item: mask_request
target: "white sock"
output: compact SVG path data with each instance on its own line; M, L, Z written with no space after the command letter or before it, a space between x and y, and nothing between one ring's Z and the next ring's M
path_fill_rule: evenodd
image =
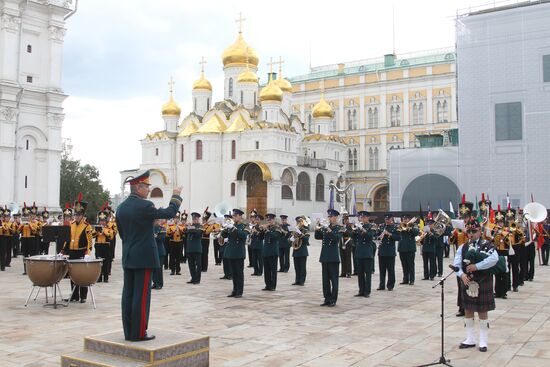
M480 320L480 332L479 343L479 347L486 347L488 346L488 342L489 324L488 320Z
M466 334L466 338L462 343L464 344L475 345L476 342L474 332L474 319L472 318L466 318L465 321Z

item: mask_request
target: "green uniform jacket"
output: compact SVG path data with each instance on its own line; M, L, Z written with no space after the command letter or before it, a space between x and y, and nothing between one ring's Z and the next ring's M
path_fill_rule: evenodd
M390 225L381 227L379 233L380 235L383 231L385 227L390 234L390 236L386 236L382 239L378 249L379 249L378 256L396 256L396 247L395 242L400 240L399 232L396 231L397 225L394 224Z
M277 256L279 255L279 245L282 234L273 227L272 227L266 231L264 235L263 247L262 252L262 257L266 257Z
M250 249L255 250L262 250L263 246L265 232L263 231L256 230L255 232L250 234L251 238L251 240Z
M335 262L340 263L339 248L339 244L343 236L342 230L343 228L339 225L331 225L328 227L332 230L328 232L326 228L317 229L315 232L315 239L322 239L322 245L320 257L318 261L322 263Z
M245 247L246 239L248 235L248 231L246 231L246 225L242 223L238 223L231 229L226 229L222 230L221 234L223 238L228 238L228 242L225 246L224 253L224 258L231 259L244 259L246 256L246 251Z
M302 243L299 249L297 250L293 250L293 252L292 256L295 257L305 257L309 256L308 248L310 235L307 228L300 228L300 232L301 231L303 235L302 239Z
M436 246L443 246L442 237L438 236L432 233L426 235L423 242L422 252L429 253L435 253L436 251Z
M186 229L187 249L187 253L202 253L202 245L201 241L202 237L202 226L198 225L199 230L193 226L195 225L188 225Z
M282 224L281 227L283 230L287 232L287 234L286 235L282 235L279 240L279 248L290 248L291 244L290 245L289 239L291 235L289 229L290 225L288 224Z
M374 258L375 248L375 244L373 240L376 235L376 231L373 229L371 223L367 224L358 224L358 226L363 228L365 231L357 230L354 235L355 249L355 255L357 259Z
M419 229L416 227L414 227L409 230L401 231L401 238L398 245L398 251L402 253L409 252L416 252L416 242L415 237L419 235Z
M182 202L182 198L176 195L172 196L168 208L155 208L153 202L141 198L135 194L131 194L128 198L118 206L116 213L116 220L119 232L123 244L122 267L129 269L142 269L157 268L160 266L159 262L158 251L154 235L154 219L166 219L173 218L176 214Z
M159 226L154 228L154 233L158 251L158 255L162 257L162 256L166 256L166 250L164 245L166 234L166 230L161 226Z

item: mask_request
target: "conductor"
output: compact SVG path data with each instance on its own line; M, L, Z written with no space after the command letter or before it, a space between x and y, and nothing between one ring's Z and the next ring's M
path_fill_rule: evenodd
M123 246L122 263L124 275L122 298L122 319L125 339L131 341L145 341L155 339L155 335L147 335L151 292L151 275L154 268L160 267L156 242L154 236L154 220L173 218L181 205L182 199L180 195L182 187L174 188L168 208L155 208L153 203L147 199L150 189L150 170L128 181L130 185L131 193L127 199L117 207L116 220Z

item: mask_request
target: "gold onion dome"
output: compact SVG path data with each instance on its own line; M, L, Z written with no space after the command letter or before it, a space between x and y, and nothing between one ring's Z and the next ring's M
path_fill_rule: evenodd
M270 80L268 84L262 89L260 93L259 98L261 102L268 101L276 101L281 102L283 98L283 92L280 87L277 86L273 80Z
M314 118L333 118L334 114L334 112L331 106L326 102L324 98L324 94L322 94L321 97L320 101L313 107L312 114Z
M282 78L279 73L279 77L276 81L275 79L275 84L284 92L292 92L292 86L290 82L286 79Z
M210 82L204 77L204 72L201 72L201 76L200 79L194 82L193 85L192 89L194 90L201 89L212 91L212 87Z
M257 83L260 81L259 80L256 74L248 69L240 74L239 75L237 81L239 83Z
M180 116L181 110L181 109L178 105L173 99L172 93L170 93L169 101L162 105L162 115L176 116Z
M244 40L241 33L238 34L237 40L224 51L222 55L222 60L224 67L235 65L251 65L257 67L259 63L259 59L257 54Z

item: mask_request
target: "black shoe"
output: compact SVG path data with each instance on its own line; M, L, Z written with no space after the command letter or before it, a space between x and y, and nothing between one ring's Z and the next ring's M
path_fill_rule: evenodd
M281 269L279 270L277 271L279 272L285 272Z
M271 291L275 291L277 289L275 288L270 288L267 290Z
M426 280L430 279L425 277L423 278L422 279L422 280Z
M486 352L487 351L487 347L479 347L479 351L482 352Z
M172 271L171 270L170 275L175 275L175 273L176 272Z
M463 349L472 348L476 346L475 344L470 344L460 343L459 348L459 349Z
M358 297L365 296L363 294L359 293L357 294L355 294L354 297Z
M327 306L331 303L327 301L326 301L321 304L319 305L322 306Z
M200 284L200 281L195 281L191 283L194 284L197 285L195 284Z
M86 299L82 299L81 298L80 303L86 303Z
M429 280L432 281L434 280L434 277L430 277Z
M298 283L299 286L304 286L304 283Z
M514 287L513 290L513 292L518 292L518 288L516 287Z
M291 284L293 285L299 285L299 283L295 282L293 283Z
M227 279L227 277L225 276L223 276L218 279Z
M159 290L163 289L162 288L162 286L158 286L154 289Z
M109 281L110 280L106 279L102 282L107 283L109 283Z
M22 275L27 275L27 273L25 272L23 272Z
M232 280L232 276L229 276L225 278L228 280Z
M460 310L454 315L457 317L463 317L465 314L464 310Z
M186 282L188 284L192 284L195 282L191 280Z
M144 334L146 335L142 338L136 339L130 339L128 340L134 342L147 341L155 339L155 335L150 335Z
M503 299L507 299L507 295L506 294L502 295L501 299L502 298Z
M370 297L370 294L364 294L363 297L368 298Z
M437 274L437 277L442 277L442 274Z
M181 275L181 272L176 272L176 275Z
M267 287L266 287L261 290L263 291L268 291L271 289Z
M97 283L99 283L103 282L103 281L100 277L97 281Z
M352 275L348 274L347 273L346 278L351 278L351 276Z
M235 295L234 298L242 298L242 295L238 294L240 295Z
M409 285L414 285L414 282L410 282Z
M328 307L335 307L336 303L334 302L332 302L328 304Z
M228 297L235 297L235 295L236 294L232 293L228 295L226 296Z
M385 288L381 287L380 287L375 290L385 290Z
M401 285L405 285L410 283L407 282L403 282L399 283Z
M249 265L246 267L250 268L253 268L253 265Z
M389 291L393 291L393 288L389 288L388 286L387 290Z

